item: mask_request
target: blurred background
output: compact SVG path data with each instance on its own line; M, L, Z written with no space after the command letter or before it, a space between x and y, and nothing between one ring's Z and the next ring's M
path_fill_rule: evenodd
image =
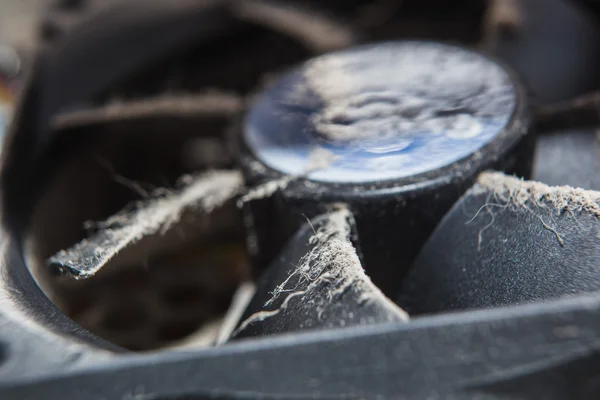
M47 0L3 0L0 4L0 139L4 134L12 111L18 84L14 81L21 69L22 60L26 60L34 50L37 37L37 22L41 7L45 4Z
M48 0L3 0L0 4L0 40L5 43L29 51L35 42L36 34L36 23L38 19L38 12L41 6L45 4Z

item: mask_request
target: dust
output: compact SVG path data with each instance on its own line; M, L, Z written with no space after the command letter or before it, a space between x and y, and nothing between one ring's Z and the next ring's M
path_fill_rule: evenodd
M552 187L542 183L533 181L527 181L498 172L484 172L479 176L475 185L470 191L470 195L489 194L486 202L469 222L485 211L491 216L491 221L479 233L478 245L480 249L484 231L493 225L495 218L495 209L508 209L516 211L525 211L536 217L545 229L553 233L560 245L564 247L564 241L554 222L545 220L539 214L535 212L534 208L552 209L556 215L561 215L566 212L572 215L584 213L600 218L600 192L565 186Z
M477 54L439 44L412 42L389 44L366 47L361 51L317 58L309 62L305 69L305 77L308 88L319 96L323 103L322 109L312 117L313 125L323 138L336 142L357 142L374 152L382 152L382 143L392 147L383 152L401 149L411 144L414 136L426 132L460 138L477 136L482 132L481 120L495 120L502 121L511 114L514 107L513 87L507 74L497 66ZM380 84L385 76L385 85Z
M301 173L297 175L286 175L280 178L271 180L250 189L242 196L240 198L237 203L238 207L242 208L245 203L255 200L267 198L279 191L286 189L290 183L298 179L303 178L315 171L327 168L336 158L333 153L325 149L319 148L315 148L309 155L306 165Z
M267 198L271 196L275 193L279 191L283 190L294 180L298 177L289 175L281 178L268 181L253 188L247 191L237 202L238 207L242 208L244 204L251 201Z
M550 206L555 209L560 213L567 211L575 213L586 213L594 216L600 219L600 192L567 186L551 186L535 181L527 181L497 172L484 172L478 178L476 186L474 188L474 194L478 194L481 190L492 190L498 198L512 203L518 205L525 205L529 202L533 202L540 207Z
M303 174L288 176L266 182L253 188L245 188L242 173L235 171L214 171L195 176L184 176L179 180L185 187L176 193L163 188L155 188L151 193L147 191L138 183L127 179L117 174L109 165L105 165L110 171L116 181L136 191L144 199L101 222L86 223L84 227L98 229L97 233L81 241L69 249L63 250L49 258L48 262L62 271L67 271L79 278L87 278L95 274L120 252L138 242L143 238L157 234L164 234L172 228L176 228L184 212L191 210L207 215L227 201L241 195L237 202L240 208L247 202L268 197L281 190L285 189L289 183L317 169L326 168L333 159L333 155L324 149L312 152ZM245 212L245 225L252 232L251 216Z
M78 110L58 115L52 122L53 128L57 130L86 125L153 117L192 117L222 115L232 115L242 110L243 102L238 95L214 91L203 93L185 95L181 94L176 96L172 94L159 97L124 102L115 100L105 106L98 108Z
M158 197L141 201L135 204L134 210L125 210L96 225L101 228L97 233L66 250L61 251L49 259L49 263L56 266L60 269L69 271L78 278L86 278L92 276L104 266L122 250L134 244L144 237L156 234L164 234L179 222L184 212L191 210L204 214L208 214L239 194L243 187L243 179L240 173L236 171L211 171L198 176L182 179L186 185L182 190L175 192L170 192Z
M265 302L262 310L252 315L240 324L239 328L234 332L233 337L252 323L259 322L276 315L285 310L291 300L295 298L314 298L318 289L319 295L324 296L327 304L343 294L351 287L361 293L361 302L376 301L385 306L390 319L407 320L409 316L392 302L374 285L366 274L361 264L356 251L350 240L353 223L353 217L348 208L342 205L337 205L337 209L328 214L326 222L316 230L309 239L310 251L302 257L296 267L283 282L272 291L270 299ZM280 307L273 310L268 310L280 296L286 296ZM322 313L323 305L316 305L318 314ZM320 284L324 282L335 283L324 287Z

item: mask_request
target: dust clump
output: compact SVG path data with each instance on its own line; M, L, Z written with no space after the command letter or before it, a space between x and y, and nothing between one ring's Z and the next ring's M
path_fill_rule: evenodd
M180 221L184 213L190 212L206 215L237 195L243 189L243 178L238 171L211 171L198 176L181 178L184 186L181 190L173 192L161 190L159 195L153 198L143 200L135 204L133 210L127 209L97 224L98 231L69 249L61 251L49 259L49 263L64 272L69 272L77 278L86 278L92 276L120 252L136 243L145 237L157 234L164 234Z
M527 181L497 172L484 172L479 177L476 185L473 189L475 195L479 193L483 190L492 190L495 196L500 199L518 206L522 206L530 202L542 207L549 206L553 208L559 213L567 212L578 213L586 213L594 216L600 218L600 192L567 186L549 186L540 182L532 181Z
M470 195L478 195L488 193L488 198L486 202L469 222L475 219L484 210L489 213L492 219L479 233L479 247L481 244L483 232L494 223L495 215L493 210L497 208L528 212L536 217L544 227L555 235L559 244L564 247L564 241L554 223L548 223L534 209L551 209L556 216L568 213L572 215L584 213L600 219L600 192L565 186L552 187L542 183L533 181L527 181L498 172L484 172L479 176L475 185L470 191Z
M241 323L232 336L238 333L254 323L263 321L286 310L293 299L306 304L320 316L328 305L333 303L337 298L351 289L360 294L358 301L362 304L373 301L379 303L385 311L387 321L404 321L408 319L407 314L387 298L370 280L360 262L357 252L350 239L353 222L352 213L345 207L338 204L339 208L328 214L325 223L314 230L314 234L307 240L311 248L300 260L294 269L283 282L275 287L271 293L271 297L265 303L262 310L253 314ZM282 296L286 297L278 308L270 309Z
M256 200L267 198L271 196L275 193L286 189L290 183L300 178L304 178L311 173L319 170L326 169L336 158L334 154L326 149L316 148L310 153L309 158L302 172L297 175L285 175L280 178L271 180L252 188L248 189L244 195L238 200L237 205L241 208L246 203Z
M79 110L59 115L52 121L53 127L56 130L109 122L134 120L142 118L159 117L166 117L170 116L180 118L188 116L192 117L222 115L232 115L241 110L243 102L237 95L219 92L209 92L200 94L175 96L171 95L125 102L116 100L100 108Z

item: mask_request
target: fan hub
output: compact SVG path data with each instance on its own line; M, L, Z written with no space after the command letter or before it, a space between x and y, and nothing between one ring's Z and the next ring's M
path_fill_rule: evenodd
M477 53L458 47L432 42L405 41L364 46L315 58L285 75L273 86L263 92L247 116L244 128L245 140L256 157L268 166L284 174L299 175L311 169L311 154L317 150L332 153L327 167L316 169L308 175L310 180L322 182L363 183L399 179L437 170L475 153L504 130L510 121L517 104L516 87L508 72L495 62Z
M474 51L441 43L420 41L400 41L363 46L317 57L286 74L256 98L241 127L240 162L249 185L265 184L267 188L283 188L272 201L267 198L251 205L253 228L256 232L255 265L267 265L277 255L288 237L310 218L326 212L340 203L347 205L356 218L360 249L369 276L386 294L394 293L420 247L445 213L470 185L481 171L492 168L524 176L529 172L532 147L528 98L514 74L496 62Z

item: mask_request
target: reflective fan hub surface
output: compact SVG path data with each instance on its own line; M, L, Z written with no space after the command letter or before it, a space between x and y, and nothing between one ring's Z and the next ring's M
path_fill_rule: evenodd
M517 102L516 90L509 75L500 65L480 54L458 47L432 42L405 41L364 46L318 57L291 71L262 93L247 116L243 130L248 147L260 161L280 173L296 175L312 170L308 177L312 181L356 184L400 179L440 169L474 153L495 138L509 124ZM326 160L326 167L314 168L314 159Z

